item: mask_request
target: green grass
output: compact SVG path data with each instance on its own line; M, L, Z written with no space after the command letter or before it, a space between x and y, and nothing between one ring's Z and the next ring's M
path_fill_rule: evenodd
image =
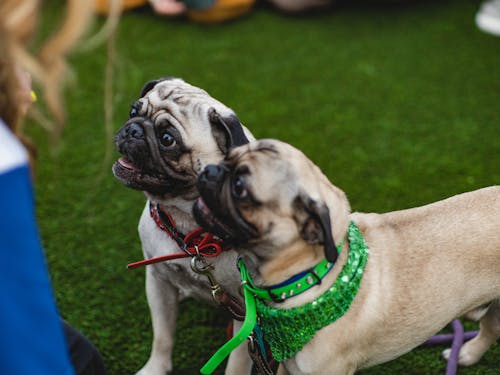
M500 182L499 153L500 117L500 39L480 33L472 22L480 1L459 0L393 4L370 2L346 4L318 14L296 17L286 16L269 7L260 6L244 18L226 24L209 26L155 17L147 7L123 15L117 39L118 60L115 67L114 103L115 113L113 124L115 131L127 117L129 106L137 97L144 82L162 76L178 76L209 91L214 96L234 109L257 137L281 138L303 150L335 183L347 192L354 210L381 212L421 205L460 193ZM59 307L64 317L91 338L100 349L111 375L131 374L148 359L151 338L150 319L145 297L143 270L127 271L125 265L142 257L136 226L145 201L141 193L124 188L112 175L104 154L110 146L103 125L103 92L105 51L102 47L90 53L74 55L72 61L77 79L67 92L69 122L55 157L40 130L30 129L40 144L36 189L39 223ZM175 374L194 374L224 340L227 315L213 309L201 308L197 303L187 302L181 306L174 356ZM366 374L444 374L445 364L438 356L443 347L417 349L399 359L362 372ZM459 370L459 374L499 374L500 347L495 345L476 366ZM45 9L44 31L51 29L61 3L52 1Z

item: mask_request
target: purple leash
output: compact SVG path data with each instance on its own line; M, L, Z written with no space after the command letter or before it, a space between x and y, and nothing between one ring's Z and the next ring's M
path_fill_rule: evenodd
M458 363L458 358L460 349L464 342L469 340L475 337L478 333L478 331L465 332L461 323L458 319L451 322L454 333L450 334L441 334L433 336L423 344L426 345L437 345L452 342L451 350L447 365L446 371L446 375L455 375L457 371Z

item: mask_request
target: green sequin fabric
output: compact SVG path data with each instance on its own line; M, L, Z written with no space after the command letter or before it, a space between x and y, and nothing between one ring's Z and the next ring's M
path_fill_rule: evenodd
M330 288L314 301L301 306L289 309L277 309L266 305L263 300L256 298L256 305L259 324L263 331L265 340L269 343L274 359L280 362L284 361L292 357L304 347L313 337L316 331L336 321L348 310L359 289L368 257L368 249L361 232L355 223L351 222L348 229L349 251L348 258L336 280Z

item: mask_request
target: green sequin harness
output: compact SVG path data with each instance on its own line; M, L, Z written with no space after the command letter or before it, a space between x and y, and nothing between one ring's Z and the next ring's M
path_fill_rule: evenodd
M334 265L325 260L322 261L301 278L294 280L295 286L288 284L286 288L280 286L269 289L263 289L254 286L242 259L238 259L238 266L240 270L246 309L245 319L239 331L215 353L200 370L201 374L206 375L211 374L236 347L242 344L252 332L262 331L275 360L282 362L292 357L304 347L313 337L316 331L334 322L347 312L359 289L368 256L368 248L361 233L355 223L351 222L348 229L349 251L346 262L333 285L318 298L314 301L298 307L289 309L278 309L265 305L264 300L278 300L281 292L285 293L281 301L294 295L296 290L300 293L310 288L303 286L304 282L311 287L318 284ZM314 273L316 281L311 278Z
M368 249L361 232L354 222L351 222L348 229L349 251L347 260L340 273L332 286L314 301L298 307L287 309L279 309L266 305L262 299L256 297L256 306L259 325L263 331L264 337L270 346L274 359L280 362L284 361L292 357L304 347L313 337L316 331L334 322L347 312L359 289L368 256Z

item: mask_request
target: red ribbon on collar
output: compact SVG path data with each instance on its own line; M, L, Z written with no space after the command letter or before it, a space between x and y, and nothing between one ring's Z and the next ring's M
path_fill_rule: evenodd
M198 228L185 235L178 230L173 219L170 214L166 213L159 204L153 205L150 201L150 214L158 227L165 232L176 242L183 252L166 255L143 260L128 264L126 268L132 269L151 264L182 258L193 257L199 255L206 257L217 257L220 253L228 248L221 239L206 231L202 228Z

